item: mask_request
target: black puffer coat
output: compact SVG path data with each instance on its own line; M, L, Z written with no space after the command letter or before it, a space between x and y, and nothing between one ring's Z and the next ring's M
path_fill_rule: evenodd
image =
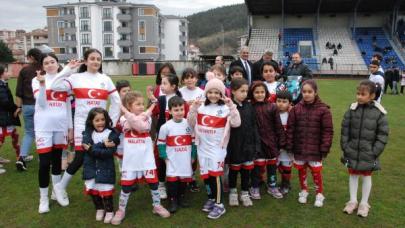
M82 143L91 145L88 151L84 151L83 174L83 179L86 180L93 179L94 177L96 183L111 184L115 184L115 169L114 158L113 156L116 151L117 147L105 147L104 143L102 142L94 144L92 137L92 132L88 130L83 132L83 139ZM119 134L113 129L110 133L108 137L109 141L114 142L115 145L118 145L120 141L119 138Z
M350 108L345 114L342 122L341 137L341 147L343 154L341 161L349 168L360 171L372 171L380 169L379 157L383 151L388 140L389 128L385 109L377 102L374 101L368 104L361 105L357 103L353 103Z
M227 159L226 159L229 164L239 164L250 161L253 161L256 154L259 154L261 150L261 143L260 138L257 127L256 120L256 116L254 107L250 103L246 101L241 105L234 101L237 106L241 119L241 125L236 128L231 128L230 135L230 139L227 148Z
M13 115L17 108L13 100L13 97L7 83L5 81L1 80L0 81L0 127L15 126L21 126L19 117L14 117L14 115Z

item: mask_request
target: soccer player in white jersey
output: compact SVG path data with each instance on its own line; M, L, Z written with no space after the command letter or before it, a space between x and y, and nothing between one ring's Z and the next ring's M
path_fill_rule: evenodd
M65 190L70 181L73 176L82 165L83 161L82 133L85 129L85 121L90 110L95 107L100 107L106 109L108 100L110 101L109 116L110 114L114 126L115 126L120 114L120 108L121 100L110 77L102 73L102 53L96 49L88 49L84 54L84 64L80 65L79 72L68 77L64 75L59 75L56 77L51 85L51 89L57 91L68 91L74 93L76 101L76 106L74 118L74 132L75 156L73 162L69 165L60 182L54 186L55 195L58 202L62 205L68 206L69 200Z
M160 194L158 188L159 183L155 160L152 140L149 133L151 126L151 113L155 105L153 103L145 113L144 99L141 93L136 91L130 91L124 96L121 108L123 115L120 119L120 123L123 128L124 133L123 156L121 179L121 189L119 203L119 208L116 212L114 217L111 222L114 225L119 225L125 217L126 209L130 194L134 191L133 185L137 183L145 181L149 186L151 192L153 209L152 212L164 218L170 217L170 213L161 205Z
M32 81L32 87L34 96L36 101L35 105L34 126L37 152L39 156L39 169L38 174L40 193L39 213L44 213L49 212L49 207L48 188L50 180L49 173L52 165L51 173L53 186L61 181L61 159L62 151L67 145L67 138L73 141L73 130L71 112L71 104L67 92L58 92L49 88L51 84L57 75L59 67L58 58L52 53L44 54L41 60L41 64L44 71L43 75L41 71L37 71L37 75ZM69 73L69 69L78 65L74 60L62 71L59 74Z
M174 213L177 211L178 207L188 207L188 203L185 202L185 191L187 184L193 181L192 176L193 172L192 168L192 164L196 156L196 149L193 142L192 131L190 126L185 118L185 102L182 97L175 96L170 98L168 104L170 113L173 118L168 121L160 128L158 140L157 144L159 149L159 154L161 159L165 160L166 164L166 176L168 195L170 201L169 212Z
M223 82L216 78L209 80L205 88L206 99L203 106L201 100L196 100L193 104L187 118L190 125L194 127L195 137L200 168L200 173L207 188L208 198L202 210L209 213L208 218L213 219L217 219L226 212L223 203L221 179L223 175L224 161L226 156L230 133L230 128L240 126L241 122L240 116L235 105L230 98L225 97L225 86Z

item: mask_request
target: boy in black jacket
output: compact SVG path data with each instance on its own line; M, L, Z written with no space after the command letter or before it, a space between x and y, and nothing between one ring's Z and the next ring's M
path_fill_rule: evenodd
M20 121L18 117L18 112L21 108L16 106L13 100L13 97L7 83L9 76L4 67L0 65L0 148L3 144L6 136L11 136L12 140L12 144L15 151L18 159L19 155L20 147L18 143L19 136L15 126L21 126ZM9 163L10 161L6 159L0 157L0 175L6 171L2 167L2 163Z

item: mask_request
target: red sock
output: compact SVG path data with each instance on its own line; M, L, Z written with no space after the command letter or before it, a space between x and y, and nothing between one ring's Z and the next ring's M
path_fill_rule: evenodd
M19 158L20 152L20 145L18 143L19 139L19 135L16 129L14 129L14 130L11 134L12 141L12 145L15 150L17 159Z
M307 182L307 172L306 167L304 167L299 169L298 170L299 179L301 190L303 190L308 191Z
M323 186L322 175L320 171L318 172L312 172L313 180L316 188L316 192L317 194L319 193L323 193Z

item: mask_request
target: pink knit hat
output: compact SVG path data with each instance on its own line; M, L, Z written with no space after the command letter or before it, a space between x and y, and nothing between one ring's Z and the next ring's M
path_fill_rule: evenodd
M225 96L225 87L224 83L220 80L216 78L213 78L209 80L205 87L205 95L209 90L214 89L216 89L220 91L223 96Z

